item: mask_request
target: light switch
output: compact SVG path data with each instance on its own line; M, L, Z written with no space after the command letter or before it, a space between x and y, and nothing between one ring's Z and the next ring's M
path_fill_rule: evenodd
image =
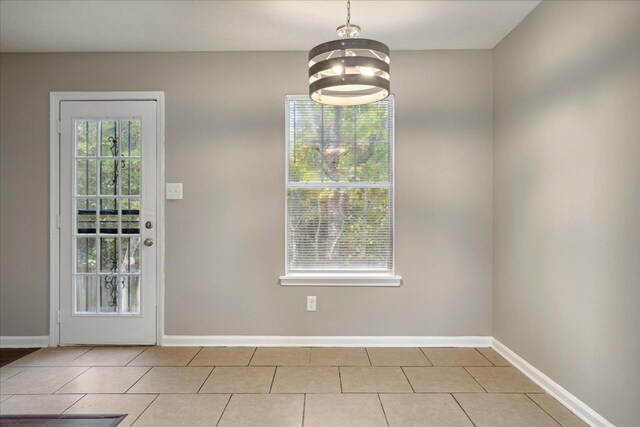
M181 183L167 183L166 186L166 199L169 200L179 200L183 199L183 184Z

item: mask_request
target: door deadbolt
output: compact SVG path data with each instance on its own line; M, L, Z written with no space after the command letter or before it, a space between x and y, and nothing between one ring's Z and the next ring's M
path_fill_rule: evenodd
M145 224L145 227L148 229L152 229L153 227L153 223L151 221L147 221Z

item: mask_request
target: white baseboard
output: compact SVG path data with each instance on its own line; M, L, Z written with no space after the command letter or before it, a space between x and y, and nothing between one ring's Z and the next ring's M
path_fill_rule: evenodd
M492 347L503 357L514 366L581 419L592 427L615 427L614 425L599 414L582 401L561 386L518 355L499 341L494 338L492 340Z
M49 347L49 336L0 336L0 348L32 348Z
M168 346L249 346L253 347L268 346L276 346L293 347L302 346L325 347L464 347L491 347L491 336L446 336L442 337L424 336L233 336L229 335L207 336L164 335L159 345Z

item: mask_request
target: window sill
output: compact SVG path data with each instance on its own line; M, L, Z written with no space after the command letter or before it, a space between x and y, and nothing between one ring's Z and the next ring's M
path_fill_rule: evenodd
M402 279L400 275L386 274L357 273L343 273L339 274L331 273L296 273L283 276L280 276L280 284L283 286L324 286L347 287L396 287L400 286Z

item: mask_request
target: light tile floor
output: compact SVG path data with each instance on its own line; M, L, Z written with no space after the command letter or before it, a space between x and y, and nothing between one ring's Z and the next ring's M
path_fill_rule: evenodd
M0 414L31 413L65 413L82 414L116 413L129 414L120 426L304 426L340 427L355 426L528 426L586 426L579 419L489 348L198 348L138 347L75 347L42 349L0 368Z

